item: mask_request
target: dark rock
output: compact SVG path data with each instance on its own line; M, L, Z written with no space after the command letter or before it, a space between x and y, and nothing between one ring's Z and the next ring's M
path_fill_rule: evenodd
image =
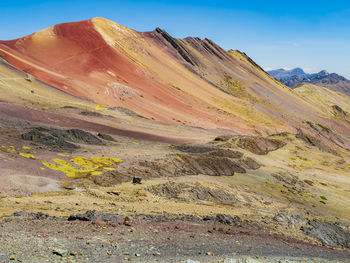
M214 150L207 153L208 156L219 157L225 157L234 159L238 159L242 157L243 155L244 154L238 151L233 151L229 149L216 149L218 150Z
M216 157L205 154L185 154L183 155L179 155L173 158L164 159L152 161L145 161L139 162L140 166L148 169L147 172L148 173L155 177L170 177L188 175L198 175L223 176L233 176L235 172L240 173L244 173L246 172L245 168L241 165L239 160L232 160L231 158L223 157Z
M51 216L47 214L45 214L41 212L36 213L30 212L18 211L20 212L14 212L12 216L24 219L39 220L47 220L62 221L66 221L66 219L58 217Z
M97 220L98 220L106 222L122 222L124 218L118 214L106 213L94 210L90 210L83 214L74 214L69 216L68 221L89 221L94 222Z
M216 137L214 140L214 141L219 142L223 142L227 141L233 137L232 135L223 135Z
M255 154L261 155L265 155L269 153L270 151L274 151L286 145L286 143L280 140L268 138L266 138L259 136L236 136L238 137L235 141L238 147L249 151Z
M239 225L240 219L238 216L232 217L234 216L223 214L217 214L215 220L216 222L222 224L236 226L234 225Z
M140 177L133 177L132 183L135 184L141 184L142 178Z
M183 163L183 169L188 170L186 174L201 174L215 176L233 176L235 172L240 173L246 173L246 170L236 162L235 162L228 158L224 157L214 157L186 155L180 155Z
M119 196L120 194L120 192L114 191L108 191L107 194Z
M99 133L96 135L104 140L113 141L115 141L113 137L107 134Z
M313 181L309 180L305 179L307 180L304 180L304 182L311 186L313 186L314 182L313 184Z
M65 130L50 128L37 127L32 129L30 131L21 135L22 139L46 145L55 151L59 150L63 150L72 151L81 148L73 143L78 143L96 145L104 145L104 143L98 138L92 134L88 132L78 129L73 129Z
M249 157L246 157L242 159L241 158L240 163L244 168L249 169L255 170L260 168L261 166L260 164L253 159Z
M212 151L217 150L217 148L211 147L202 146L188 145L182 145L180 146L175 146L175 149L181 151L181 152L192 153L206 153Z
M334 114L337 118L338 117L344 118L347 117L347 114L340 106L336 105L332 105L332 110L333 108Z
M21 135L22 139L42 144L48 146L51 150L56 151L60 150L67 151L72 151L80 148L80 147L74 144L68 142L62 138L51 135L48 131L44 131L40 129L36 128L33 129L27 133Z
M131 218L127 216L127 217L124 218L123 224L126 226L132 226L132 218Z
M213 216L205 216L201 219L206 222L207 221L214 221L215 219L215 217Z
M156 28L155 33L159 34L162 38L170 44L179 54L183 59L189 63L194 66L196 66L196 61L194 57L189 53L183 43L179 40L172 37L165 31L159 28Z
M80 114L86 116L98 117L102 117L104 115L100 113L99 112L87 111L81 111Z
M298 138L310 145L316 147L321 151L331 153L338 156L339 155L336 151L332 149L317 138L311 135L306 133L300 129L298 129L298 133L296 134L296 138ZM309 125L313 126L313 125L309 123Z
M317 239L321 241L323 245L345 248L350 248L350 232L343 229L337 224L314 219L308 221L308 227L301 227L304 233Z
M53 249L52 253L55 255L57 255L63 257L68 257L70 255L69 251L62 249L56 248L58 249Z
M98 138L92 134L88 132L78 129L72 129L64 131L58 129L57 136L61 136L65 137L66 135L66 139L73 142L80 143L95 145L104 145L104 143Z
M191 202L205 201L209 201L215 203L222 204L231 205L237 202L237 198L234 194L229 192L222 189L217 189L209 187L204 186L198 183L194 184L188 183L182 183L168 182L168 183L150 186L145 189L155 195L167 198L174 199Z
M163 215L142 215L140 216L136 216L138 217L134 218L134 221L145 222L166 222L171 220L167 217Z
M111 171L106 171L101 175L96 175L91 177L92 181L96 184L105 187L112 186L118 184L119 184L130 181L132 177L126 173L117 170L113 170Z

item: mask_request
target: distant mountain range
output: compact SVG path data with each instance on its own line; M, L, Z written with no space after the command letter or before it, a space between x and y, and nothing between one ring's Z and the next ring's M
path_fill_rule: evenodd
M269 74L289 87L294 88L299 84L304 83L312 83L312 84L325 87L335 91L341 92L349 96L350 96L350 80L347 80L346 78L335 73L328 73L327 71L323 70L317 73L309 74L304 72L304 70L300 68L296 68L290 70L280 69L268 71Z

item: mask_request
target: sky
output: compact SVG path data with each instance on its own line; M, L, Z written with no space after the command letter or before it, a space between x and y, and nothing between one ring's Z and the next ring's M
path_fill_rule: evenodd
M12 39L24 36L58 23L76 21L99 17L107 18L130 28L140 31L151 31L158 27L162 28L175 37L182 38L189 36L194 36L211 39L225 49L237 49L244 52L265 69L290 68L300 67L309 72L317 72L324 69L330 72L335 72L350 79L350 1L297 0L291 1L260 1L254 0L236 1L208 0L198 1L148 1L138 0L134 1L102 0L97 1L85 0L63 0L57 1L31 0L0 0L0 40Z

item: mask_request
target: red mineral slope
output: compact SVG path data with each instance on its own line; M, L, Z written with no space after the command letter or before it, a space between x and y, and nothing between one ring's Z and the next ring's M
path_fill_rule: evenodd
M310 129L305 121L322 122L322 118L316 110L306 103L302 97L271 77L247 56L239 51L225 51L210 40L197 38L175 39L159 28L152 32L141 33L127 28L107 19L96 18L86 21L60 24L19 39L8 41L0 41L0 55L15 66L56 87L71 94L85 98L108 107L120 106L131 109L141 115L163 121L207 128L227 128L240 133L249 134L269 134L284 131L295 132L297 126Z

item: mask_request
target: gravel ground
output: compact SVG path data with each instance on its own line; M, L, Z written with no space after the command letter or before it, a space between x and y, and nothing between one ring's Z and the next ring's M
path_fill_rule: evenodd
M0 224L0 262L146 262L267 262L350 262L350 251L338 250L309 244L278 235L272 235L254 230L221 225L207 224L199 224L184 222L134 222L130 227L120 223L107 225L102 221L89 222L73 221L39 220L9 218Z

